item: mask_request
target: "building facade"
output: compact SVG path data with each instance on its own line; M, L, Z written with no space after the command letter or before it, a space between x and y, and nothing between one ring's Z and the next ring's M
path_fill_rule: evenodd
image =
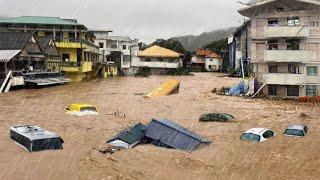
M38 37L52 36L62 60L50 59L47 61L48 67L53 70L65 73L73 82L78 82L96 77L100 71L100 66L95 67L99 61L100 52L98 47L93 43L94 39L94 35L88 32L87 28L83 25L78 23L76 19L62 19L58 17L23 16L22 17L5 19L0 20L0 31L5 32L14 32L18 31L23 32L33 32Z
M241 76L243 72L246 75L248 75L251 57L251 20L244 22L245 23L238 28L237 28L235 32L228 37L229 51L229 61L228 65L229 71L235 74L236 75ZM242 72L242 68L243 66L243 70Z
M302 0L276 0L266 1L253 1L246 7L239 10L239 13L251 19L251 62L254 68L254 74L261 88L263 85L263 94L267 96L273 96L290 98L294 98L308 96L317 96L319 93L320 76L318 71L320 64L320 28L319 24L320 18L320 1Z
M165 74L171 69L175 69L179 68L183 66L182 59L183 55L177 52L155 45L153 45L137 53L138 58L133 60L131 63L132 63L132 67L134 67L138 69L141 68L150 68L151 70L151 74L156 75Z
M107 62L108 63L114 63L117 68L118 75L132 75L135 73L134 69L131 65L131 61L137 59L137 52L139 51L138 40L136 39L131 39L130 37L126 36L110 36L109 33L113 31L103 30L94 30L92 31L95 36L95 43L103 53L103 61Z
M196 52L196 54L192 57L191 62L191 69L202 69L202 71L213 72L217 72L222 70L222 60L221 56L214 52L209 49L197 49Z

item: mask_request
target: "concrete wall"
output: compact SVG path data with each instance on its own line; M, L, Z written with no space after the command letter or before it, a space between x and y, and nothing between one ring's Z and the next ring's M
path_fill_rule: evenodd
M217 58L205 58L205 67L206 71L212 72L214 71L216 72L221 70L222 66L222 60Z
M296 81L300 81L300 96L305 96L305 86L308 84L316 84L320 85L319 66L320 68L320 50L319 46L320 42L320 6L312 5L305 3L287 0L282 0L266 4L257 8L256 12L251 19L251 36L252 40L251 45L252 61L254 68L254 72L255 76L261 85L265 83L263 77L269 74L269 65L274 64L278 65L278 73L282 73L282 74L274 76L272 81L268 80L270 82L285 83L279 90L278 96L286 96L286 86L289 81L285 80L293 76L288 73L288 64L293 63L299 64L300 74ZM287 50L286 39L300 39L299 50ZM306 66L318 66L318 77L307 76ZM291 17L299 17L299 26L289 27L287 20ZM270 40L278 40L278 50L268 50ZM278 19L278 27L268 27L268 19ZM284 12L279 11L274 7L284 7ZM313 22L317 22L315 26L312 25Z

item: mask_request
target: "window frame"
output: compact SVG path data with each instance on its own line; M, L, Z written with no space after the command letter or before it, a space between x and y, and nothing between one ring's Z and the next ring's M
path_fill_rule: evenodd
M314 97L318 95L318 85L314 84L307 84L306 87L306 96L310 97ZM310 93L307 93L311 91L315 91L313 92L309 94ZM314 88L309 88L312 87Z
M278 90L277 86L278 85L268 85L268 96L277 96L277 88ZM270 93L271 92L273 93Z
M306 67L307 69L307 76L318 76L318 66L308 66ZM309 72L310 68L314 68L314 72L313 73Z
M287 25L290 26L299 26L300 24L300 18L298 17L291 17L287 18Z

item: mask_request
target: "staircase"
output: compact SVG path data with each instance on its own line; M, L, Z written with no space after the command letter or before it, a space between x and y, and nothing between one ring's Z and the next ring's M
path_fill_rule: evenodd
M9 71L9 72L3 82L0 88L0 94L2 93L6 93L9 92L10 89L12 84L12 71Z

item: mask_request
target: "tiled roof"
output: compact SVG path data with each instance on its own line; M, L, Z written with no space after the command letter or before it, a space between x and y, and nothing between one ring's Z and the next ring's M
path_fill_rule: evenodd
M83 26L82 24L78 24L75 20L70 19L62 19L58 17L52 17L34 16L22 16L20 17L4 19L0 19L0 24L31 24L50 25L54 25L71 26Z
M213 52L208 55L204 57L211 58L221 58L221 56L214 52Z
M155 45L152 46L142 51L138 52L138 56L141 57L156 57L173 58L178 58L182 56L180 53L173 51L169 49L168 49Z

